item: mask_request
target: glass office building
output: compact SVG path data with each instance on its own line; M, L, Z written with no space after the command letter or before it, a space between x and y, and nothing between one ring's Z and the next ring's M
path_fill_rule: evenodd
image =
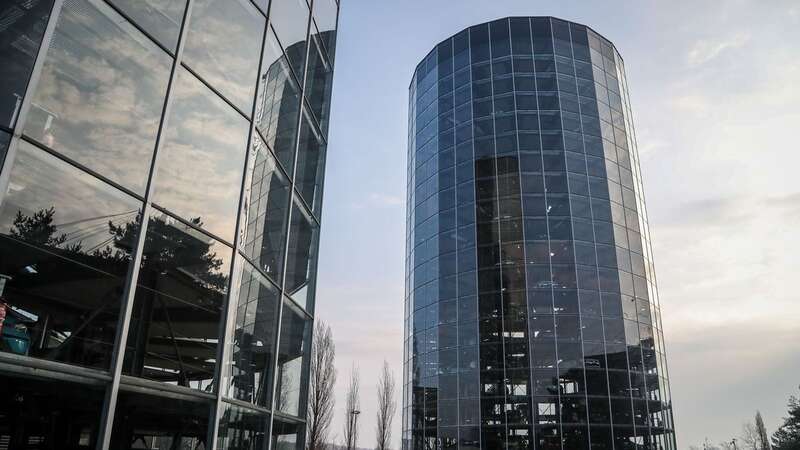
M338 9L338 0L7 0L0 5L0 333L0 449L302 449L303 445L321 202Z
M409 450L440 448L568 450L587 449L676 449L661 320L637 149L623 61L613 44L585 26L549 17L513 17L473 26L438 44L419 64L410 84L407 216L403 446Z

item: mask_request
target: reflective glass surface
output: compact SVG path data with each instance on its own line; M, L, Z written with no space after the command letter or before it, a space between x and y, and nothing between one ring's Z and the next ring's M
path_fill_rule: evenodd
M52 0L32 2L27 0L7 0L0 5L0 20L4 25L0 33L0 61L4 61L0 69L0 126L12 127L16 120L27 86L36 55L39 49L53 4Z
M154 196L154 202L206 229L229 242L233 240L236 213L247 145L248 122L187 71L182 69L178 75L172 108L161 153Z
M231 370L227 395L232 398L256 404L263 407L269 407L271 403L272 374L275 361L274 352L276 341L278 310L280 299L279 290L255 269L245 262L239 282L234 320L235 326L231 343Z
M259 79L259 96L257 101L255 121L258 129L271 149L277 156L285 171L290 174L293 166L301 99L299 84L292 75L288 61L277 42L274 33L270 31L267 35L262 63L262 72Z
M240 220L244 227L242 240L245 254L256 266L277 284L281 282L280 276L283 272L284 246L286 239L290 192L289 181L268 149L259 138L255 137L248 163L245 197L242 207L242 216Z
M103 2L98 0L67 0L63 7L33 100L24 132L45 145L139 194L143 194L154 148L159 121L164 103L171 62L170 57Z
M9 277L2 295L6 317L3 324L0 350L15 354L71 363L105 370L109 367L125 279L139 225L140 202L61 161L28 143L21 141L15 160L6 164L11 170L9 186L0 209L0 275Z
M305 53L310 12L306 0L271 0L270 5L270 23L277 35L279 41L288 55L291 66L298 78L302 77L304 65Z
M300 131L295 179L295 184L303 199L307 204L311 206L315 214L319 215L321 206L322 190L326 144L323 137L308 112L304 111L303 119L301 124Z
M277 384L275 396L275 410L291 416L302 417L305 413L305 405L300 402L300 398L305 398L305 387L307 383L307 354L309 349L311 334L311 322L304 312L285 298L281 317L280 340L278 351L278 359Z
M10 134L0 131L0 168L2 168L3 162L5 158L7 152L10 139Z
M304 308L310 308L309 299L313 298L316 269L316 256L318 245L318 236L319 226L296 198L293 207L289 233L286 276L284 290L297 303Z
M182 60L214 88L220 92L244 114L250 115L255 91L258 68L258 59L265 22L264 18L249 2L234 0L198 0L193 3L191 18Z
M310 39L311 47L309 51L305 90L306 96L310 104L315 117L319 123L322 130L327 131L330 106L330 95L332 87L332 77L333 73L331 64L324 50L322 42L333 32L329 32L313 34Z
M186 6L186 0L111 0L111 3L119 8L149 33L163 46L173 51L175 50L179 36L180 28Z
M316 29L312 29L312 33L318 33L322 41L325 50L330 60L334 60L336 27L338 12L338 6L336 0L318 0L313 3L313 16Z
M155 213L149 220L144 246L126 351L124 373L196 389L209 391L212 387L217 354L222 309L228 289L231 255L231 249L196 230L167 215Z
M269 426L269 417L265 414L227 403L223 403L223 411L220 419L217 446L222 449L237 450L256 450L263 449L268 440Z

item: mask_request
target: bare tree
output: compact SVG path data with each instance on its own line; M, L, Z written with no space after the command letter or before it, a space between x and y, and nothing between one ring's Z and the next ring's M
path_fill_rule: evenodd
M754 424L749 422L744 424L741 437L742 444L741 448L744 450L759 450L759 441L758 432Z
M343 435L345 450L354 450L357 448L358 434L358 417L360 413L360 376L358 370L354 365L351 370L350 378L346 398L346 419L344 424Z
M334 389L337 377L337 371L335 367L335 347L330 326L318 319L315 325L311 351L311 360L307 420L307 431L306 450L324 450L327 445L330 427L333 418L335 402Z
M396 385L394 375L390 369L388 362L384 361L382 374L377 386L378 410L376 414L376 426L377 450L388 450L390 444L392 431L391 429L397 406L395 398L395 391Z
M755 418L755 426L758 438L757 441L757 450L771 450L771 446L768 432L767 431L762 417L759 410L758 412L757 410Z

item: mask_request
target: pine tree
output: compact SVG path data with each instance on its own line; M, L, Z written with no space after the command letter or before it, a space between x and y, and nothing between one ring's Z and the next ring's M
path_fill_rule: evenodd
M788 403L788 417L784 418L784 422L772 436L772 440L773 450L800 450L800 399L794 396L791 396Z

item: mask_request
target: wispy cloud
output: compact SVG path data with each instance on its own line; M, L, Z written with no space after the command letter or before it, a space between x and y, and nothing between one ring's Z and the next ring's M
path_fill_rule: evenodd
M734 35L721 39L705 39L697 41L687 54L687 59L690 66L699 66L708 62L716 58L725 51L742 47L750 41L751 35L746 32L741 32Z

